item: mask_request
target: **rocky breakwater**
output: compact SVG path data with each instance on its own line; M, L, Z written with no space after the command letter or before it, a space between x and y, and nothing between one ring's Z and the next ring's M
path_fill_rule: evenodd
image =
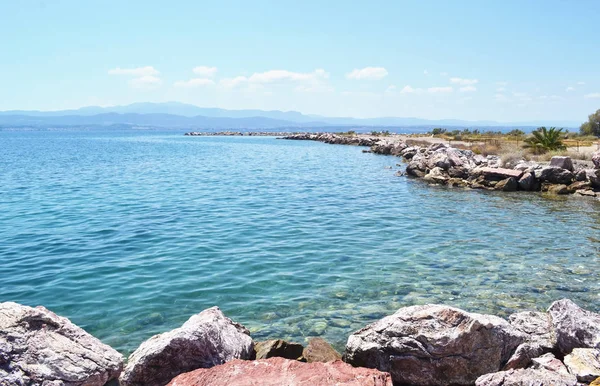
M554 156L548 165L522 160L513 165L503 165L500 157L491 155L486 157L476 154L469 150L456 149L444 144L434 144L428 147L413 147L405 146L397 155L407 160L406 175L421 178L429 183L499 191L539 191L557 194L577 194L583 196L597 196L600 188L600 167L587 168L583 165L575 166L570 157ZM377 144L372 148L373 152L386 153L387 149L381 149L381 144ZM403 147L397 144L396 148Z
M276 340L253 342L246 328L228 318L216 306L193 316L182 327L155 336L146 341L130 356L126 367L119 379L121 385L169 386L260 385L270 386L355 385L380 386L403 385L466 385L489 386L512 385L559 385L572 386L600 382L600 315L580 308L570 300L564 299L553 303L546 312L522 312L511 315L507 320L495 316L473 313L442 305L427 305L403 307L396 312L352 334L348 339L343 358L322 339L312 338L306 348L299 344ZM122 356L68 321L41 307L33 308L11 303L0 303L0 386L35 386L114 385L123 365Z
M330 144L364 146L371 147L382 141L382 137L362 135L342 135L331 133L301 133L299 134L295 134L282 137L281 139L292 140L306 140L322 142Z

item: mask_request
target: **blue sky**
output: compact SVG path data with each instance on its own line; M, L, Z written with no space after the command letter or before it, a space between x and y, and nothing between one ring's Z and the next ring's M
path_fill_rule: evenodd
M206 107L295 110L311 114L360 117L395 116L510 121L545 119L584 121L589 113L600 108L600 29L596 26L600 15L600 0L459 1L238 1L150 1L0 0L0 110L21 109L55 110L93 105L103 106L141 102L179 101Z

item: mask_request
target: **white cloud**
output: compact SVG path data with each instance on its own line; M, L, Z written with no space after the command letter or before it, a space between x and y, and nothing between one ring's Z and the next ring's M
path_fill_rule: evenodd
M220 80L219 84L223 87L229 89L234 88L238 86L247 82L248 78L244 76L236 76L238 77L230 78L224 78Z
M472 85L473 85L479 82L478 81L477 79L467 79L463 78L454 77L450 78L450 82L454 84L457 84L465 86Z
M519 92L512 92L513 96L520 98L524 98L528 97L528 94L527 93Z
M453 87L431 87L427 89L427 92L432 93L449 93L453 91Z
M390 93L391 92L395 92L397 88L397 86L393 85L391 85L387 87L386 92Z
M592 93L584 95L585 98L592 99L600 98L600 93Z
M417 92L417 89L415 89L409 85L405 85L400 92L402 94L413 93Z
M108 74L113 75L128 75L138 77L155 76L161 73L152 66L144 66L146 67L130 68L126 69L118 67L108 71Z
M477 90L476 87L472 86L464 86L466 87L462 87L458 90L461 92L473 92Z
M388 71L382 67L366 67L362 69L355 69L351 72L346 74L347 79L364 80L378 80L382 79L388 75Z
M575 90L575 88L571 86L567 87L565 90L566 92L570 92Z
M506 88L504 87L500 87L496 89L496 92L505 92L506 90Z
M423 71L424 75L428 75L429 74L428 70L425 70Z
M300 85L295 88L295 91L301 92L314 93L326 93L333 92L334 88L330 86L317 84L315 85Z
M448 73L446 72L442 72L441 71L440 76L444 77L448 76Z
M193 78L186 81L178 81L174 83L174 86L179 87L191 88L195 87L206 86L214 85L215 83L213 80L205 78Z
M284 70L272 70L260 73L255 73L248 78L248 82L253 83L274 83L284 81L308 81L320 79L325 79L329 78L329 73L322 69L317 69L313 72L309 73L301 73Z
M130 85L135 88L155 88L161 85L162 83L161 79L157 77L149 75L145 76L143 76L130 80Z
M508 82L502 81L498 81L500 82L496 82L496 86L497 85L501 87L504 87L508 85Z
M506 95L499 93L498 93L494 95L494 98L498 101L504 102L509 101L509 99Z
M561 97L556 95L552 95L548 96L549 95L543 95L538 98L541 100L560 100L565 99Z
M217 67L202 66L198 66L193 69L194 73L204 78L209 78L214 76L217 72Z
M576 85L585 85L586 83L582 81L580 81L576 83L578 84Z

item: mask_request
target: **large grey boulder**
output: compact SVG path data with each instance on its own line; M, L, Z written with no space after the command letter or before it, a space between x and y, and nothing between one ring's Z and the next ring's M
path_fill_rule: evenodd
M599 151L592 153L592 161L595 167L596 168L600 168L600 151Z
M500 370L517 347L526 340L526 336L500 317L465 312L456 308L439 305L426 305L402 308L392 315L384 318L356 332L349 337L344 357L345 361L353 365L379 369L390 373L395 384L427 385L438 384L471 385L481 375Z
M514 178L518 180L523 174L523 172L519 170L500 168L484 167L480 167L472 170L470 174L476 176L481 175L490 180L501 180L509 178Z
M578 306L569 299L563 299L553 303L548 309L556 334L558 347L563 354L569 354L575 348L600 348L600 315L583 309Z
M526 335L527 340L518 347L505 366L503 370L519 368L524 368L530 365L532 359L540 356L553 350L556 345L556 337L549 314L540 312L527 311L513 314L509 316L509 321L512 326Z
M133 352L129 358L128 363L120 379L121 386L163 386L179 374L201 368L208 368L224 363L233 359L253 359L254 353L253 342L247 329L243 326L234 322L225 316L218 307L213 307L193 316L181 327L165 333L157 335L142 343L138 349Z
M563 184L568 185L572 183L574 179L574 174L570 171L562 168L551 166L549 166L542 169L535 171L535 177L543 182L548 182L554 184Z
M575 348L571 353L564 358L564 362L570 373L575 375L579 381L588 383L593 381L600 376L600 350L596 349L582 348Z
M573 163L571 157L567 156L553 156L550 161L550 166L553 166L568 170L572 172L574 171Z
M42 306L34 308L11 302L0 303L0 386L101 386L110 380L118 378L123 366L123 358L119 353L75 325L68 319L57 315Z
M586 177L590 182L591 186L595 188L600 188L600 169L585 169Z
M577 386L577 380L574 375L551 371L543 369L536 369L530 368L528 369L513 369L484 375L478 378L475 383L476 386L563 386Z

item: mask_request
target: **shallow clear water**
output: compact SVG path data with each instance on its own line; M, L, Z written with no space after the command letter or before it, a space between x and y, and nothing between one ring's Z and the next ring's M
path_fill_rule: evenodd
M247 326L255 339L282 338L303 342L306 336L323 336L341 350L349 333L403 306L435 302L458 306L468 310L506 315L516 310L545 308L554 300L567 296L586 308L600 311L600 204L591 199L545 199L535 194L497 193L438 188L394 176L399 158L360 153L362 148L269 138L211 137L185 137L180 133L136 132L0 132L0 300L47 306L126 354L152 335L180 326L189 316L216 304L229 316Z

